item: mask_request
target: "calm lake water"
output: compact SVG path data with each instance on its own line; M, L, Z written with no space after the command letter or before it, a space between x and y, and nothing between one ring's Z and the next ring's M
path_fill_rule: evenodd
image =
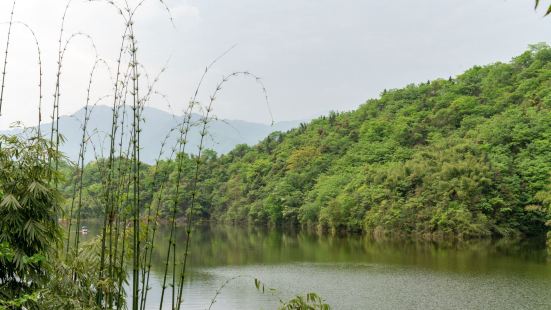
M315 292L322 296L334 309L551 309L551 261L542 242L522 243L485 241L457 245L420 242L382 242L359 236L333 237L304 232L272 231L239 227L215 226L195 229L191 250L191 271L187 277L184 292L184 309L207 309L219 288L227 281L232 278L220 292L212 309L276 309L280 298L286 300L294 295ZM168 230L160 230L153 259L152 286L148 299L148 309L158 309L163 275L163 259L167 250ZM274 293L260 293L255 287L253 278L258 278L268 287L275 289ZM178 247L182 248L185 239L182 231L177 238ZM95 230L92 224L91 233L85 238L91 238Z

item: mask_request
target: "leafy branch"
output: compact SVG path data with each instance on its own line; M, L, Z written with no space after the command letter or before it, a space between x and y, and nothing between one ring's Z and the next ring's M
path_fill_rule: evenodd
M549 16L547 15L551 14L551 5L548 5L546 12L544 16ZM541 1L539 0L535 0L535 9L538 9L541 3Z

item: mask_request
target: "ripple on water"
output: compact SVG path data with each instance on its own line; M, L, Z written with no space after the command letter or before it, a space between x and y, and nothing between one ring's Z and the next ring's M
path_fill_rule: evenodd
M226 280L236 276L241 276L231 281L221 292L212 309L273 309L277 307L279 298L286 300L296 294L313 291L322 296L336 309L551 309L551 279L547 278L534 279L520 275L485 274L480 275L430 271L422 268L397 266L380 264L344 263L333 264L325 263L298 263L292 264L205 268L195 271L185 288L185 309L207 309L216 291ZM277 289L275 294L257 292L253 282L253 278L258 278L269 287ZM151 303L149 309L158 309L158 303Z

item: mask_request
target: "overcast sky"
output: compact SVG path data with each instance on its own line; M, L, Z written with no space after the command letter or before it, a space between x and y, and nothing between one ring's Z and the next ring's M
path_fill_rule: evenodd
M206 65L234 44L238 45L217 64L208 77L202 100L206 99L214 86L225 73L248 70L262 77L267 88L275 121L307 119L335 110L352 110L370 98L377 97L383 89L398 88L410 83L455 75L474 65L506 61L525 50L528 44L551 40L551 18L542 18L543 12L533 10L533 1L519 0L309 0L165 0L172 12L175 28L168 20L166 10L155 0L149 0L136 17L140 61L153 76L168 62L168 69L161 77L157 89L169 98L174 112L181 113ZM13 30L7 69L8 74L0 129L6 129L13 121L21 121L28 126L37 122L38 74L36 51L31 37L25 28L15 25ZM14 19L27 22L35 31L41 46L44 69L44 110L47 115L51 109L56 60L58 30L66 0L18 0ZM124 26L115 11L103 4L74 0L68 12L65 39L73 32L86 32L93 37L99 55L113 65ZM81 38L74 41L67 52L62 75L61 114L71 114L84 105L89 72L94 61L95 53L88 41ZM268 123L270 119L260 90L254 81L239 79L226 86L214 111L219 117ZM92 95L95 99L108 92L110 84L107 71L101 68L97 73ZM0 21L8 21L11 0L0 0ZM4 52L7 24L0 24L0 52ZM167 103L158 96L152 98L151 106L167 110Z

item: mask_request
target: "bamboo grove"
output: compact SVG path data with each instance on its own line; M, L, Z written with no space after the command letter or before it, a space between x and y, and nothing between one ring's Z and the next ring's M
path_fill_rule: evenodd
M266 89L258 77L246 71L231 73L223 77L214 90L206 106L202 106L198 100L203 82L211 68L226 52L207 66L191 99L180 107L185 116L183 121L169 131L159 151L158 162L167 157L177 162L177 179L169 180L154 172L155 184L147 184L154 197L146 201L142 196L144 171L140 158L143 142L140 138L141 129L146 121L141 114L153 96L167 98L155 88L165 68L152 78L139 60L139 43L135 28L135 14L143 7L145 0L135 2L91 1L88 5L104 6L106 10L116 10L124 27L116 60L106 60L99 56L93 39L89 34L79 32L67 34L64 24L74 3L68 0L60 22L55 83L52 104L51 125L48 138L41 129L43 102L43 71L40 44L31 27L13 18L17 15L18 3L14 0L11 8L6 48L3 60L0 108L11 103L4 100L5 87L9 82L9 62L12 27L22 26L32 33L38 51L39 99L37 109L39 124L36 130L29 129L19 136L0 136L1 172L0 197L3 215L0 254L0 309L25 308L88 309L145 309L150 287L151 262L161 211L169 210L170 239L165 261L162 292L159 308L180 309L185 294L183 290L194 221L193 210L196 204L198 180L202 167L202 156L197 156L194 165L194 178L184 180L183 163L188 146L187 138L192 126L199 126L201 135L198 153L202 154L215 102L226 82L237 77L249 78L257 82L267 99ZM71 50L71 43L78 38L88 41L96 56L94 64L90 70L83 117L80 121L82 132L77 162L68 161L59 153L59 147L63 142L63 134L59 126L64 59ZM97 163L101 186L101 232L97 238L88 242L81 242L82 209L85 202L83 181L86 177L85 158L87 153L93 153ZM104 134L108 147L107 151L92 142L91 136L103 134L89 128L88 123L95 106L108 103L111 107L112 123L110 132ZM190 199L184 228L177 224L177 217L181 216L182 182L193 184L189 192ZM96 98L92 91L98 79L105 76L112 82L112 92ZM178 256L174 237L179 229L185 229L186 237L183 256ZM72 185L63 210L61 192L65 180L70 180ZM43 214L33 218L30 213L37 204L43 207ZM172 21L170 10L162 0L157 2L167 13L167 20ZM179 135L177 145L166 145L170 135ZM192 113L202 110L203 114L198 123L192 121ZM24 231L8 235L9 227L21 227ZM26 174L29 169L27 181L15 179L22 174ZM176 192L166 193L166 187L176 187ZM66 218L64 229L56 222Z

